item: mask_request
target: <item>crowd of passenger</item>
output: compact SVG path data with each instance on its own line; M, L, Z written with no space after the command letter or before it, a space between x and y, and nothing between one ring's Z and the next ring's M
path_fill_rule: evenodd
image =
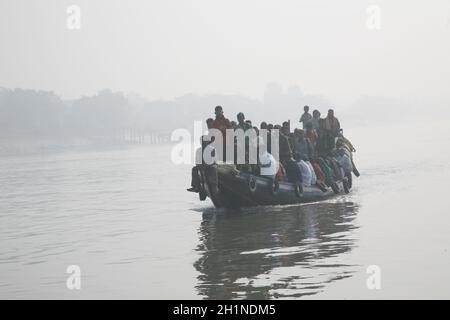
M336 180L346 180L346 186L351 189L352 183L352 173L360 176L354 164L352 155L356 150L352 144L343 134L343 130L337 117L335 117L333 109L329 109L326 117L322 118L319 110L314 110L310 115L309 106L304 106L304 111L299 120L302 128L291 129L290 121L286 121L281 124L274 124L263 121L259 127L254 126L250 120L246 120L243 113L239 112L236 117L236 121L231 121L225 117L222 106L216 106L215 111L215 119L210 118L206 121L208 129L216 129L222 132L224 139L222 146L218 151L222 153L225 160L226 146L226 130L230 129L247 131L253 129L256 134L256 141L250 140L247 136L245 142L245 162L237 164L235 151L234 155L237 170L279 181L286 181L299 184L305 187L316 186L325 191L329 187L336 188ZM193 167L191 188L187 191L199 192L199 184L198 171L201 165ZM272 137L271 132L275 129L279 129L278 142L278 160L272 154ZM263 147L258 153L256 162L249 161L248 148L252 143L256 143L258 148ZM197 158L202 157L204 148L210 148L214 139L207 140L202 136L202 146L197 153ZM269 133L264 136L258 134L264 130ZM235 139L234 145L236 151L238 143Z

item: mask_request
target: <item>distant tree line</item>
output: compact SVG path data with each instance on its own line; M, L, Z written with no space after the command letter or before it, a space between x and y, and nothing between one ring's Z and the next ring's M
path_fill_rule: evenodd
M256 121L282 121L291 116L297 117L299 112L299 100L302 96L300 90L290 88L286 94L282 93L280 88L273 84L267 87L264 101L253 99L240 95L202 95L188 94L172 100L164 100L148 101L137 95L104 90L93 96L84 96L78 99L70 101L63 100L53 92L21 89L12 89L0 88L0 132L3 137L21 136L25 137L70 136L86 136L129 129L151 132L170 132L177 128L192 128L194 121L203 121L210 117L214 117L214 107L219 104L223 106L227 117L233 120L238 112L243 111L249 119ZM285 109L285 114L279 112Z
M345 123L363 123L367 120L384 122L390 119L395 121L408 110L410 114L413 106L388 99L376 97L362 97L346 109L331 105L326 99L316 95L303 95L299 87L291 86L285 93L280 86L273 83L266 87L263 100L252 99L241 95L221 95L217 94L205 95L188 94L171 100L161 100L149 101L137 95L103 90L92 96L85 96L71 101L63 100L53 92L19 89L0 88L0 138L25 137L35 138L44 137L87 137L104 134L114 135L127 130L149 133L163 133L168 134L177 128L192 129L194 121L204 121L210 117L214 117L214 106L223 105L226 117L234 120L238 112L244 112L246 119L252 120L254 126L263 121L278 123L291 118L295 126L305 104L311 105L311 110L318 108L324 115L329 107L334 107L337 115Z

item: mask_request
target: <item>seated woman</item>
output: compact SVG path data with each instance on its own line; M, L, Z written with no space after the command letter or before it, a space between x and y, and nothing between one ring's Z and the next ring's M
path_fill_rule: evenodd
M341 166L334 157L330 157L326 159L327 163L333 171L333 173L336 181L337 180L342 180L344 176L342 173Z
M287 174L285 169L281 162L276 161L276 174L275 179L279 181L287 181Z
M340 164L343 169L345 177L347 177L348 185L350 189L352 185L352 174L353 168L351 159L343 148L341 148L337 150L335 158L339 164Z
M340 133L336 142L336 148L339 149L343 149L346 155L350 158L352 165L353 170L352 172L356 175L354 176L359 177L360 175L359 171L357 169L353 160L353 152L357 152L356 151L354 147L349 140L344 137L342 133Z
M269 153L267 151L263 151L259 158L259 167L260 171L259 174L264 177L269 177L267 178L275 179L277 172L277 164L275 158Z
M305 161L305 162L308 166L310 168L311 174L311 185L315 185L317 182L317 177L315 173L314 169L310 161Z
M330 186L334 184L335 182L332 169L330 168L323 158L319 157L321 158L318 158L318 163L325 176L325 180L324 183L328 186Z
M293 159L288 159L290 160L286 161L285 166L287 174L288 182L295 183L303 183L303 175L301 170L297 162ZM294 156L295 158L295 153Z
M301 181L304 187L308 187L312 185L312 173L310 168L306 162L304 157L298 153L295 153L294 156L295 162L301 174L302 179Z
M327 186L325 183L326 177L319 164L317 161L317 159L313 159L311 163L312 167L316 177L316 184L322 191L326 191L327 190Z

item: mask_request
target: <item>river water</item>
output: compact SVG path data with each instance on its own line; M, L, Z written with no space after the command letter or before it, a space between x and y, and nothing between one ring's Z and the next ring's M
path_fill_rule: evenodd
M200 202L196 195L185 191L190 181L190 167L186 165L173 165L170 160L171 145L117 147L0 157L0 299L45 298L79 299L84 298L191 299L265 299L269 298L342 299L450 298L450 217L448 194L450 187L450 130L445 122L426 133L418 123L385 128L358 128L345 130L357 148L355 158L362 176L354 180L354 190L348 195L342 195L325 202L291 206L260 207L231 212L214 209L210 201ZM69 290L66 284L68 278L67 267L75 264L81 271L81 290ZM380 286L376 288L366 284L375 265Z

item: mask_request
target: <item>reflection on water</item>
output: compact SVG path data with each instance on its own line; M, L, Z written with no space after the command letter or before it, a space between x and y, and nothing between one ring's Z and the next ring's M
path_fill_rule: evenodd
M197 289L199 294L205 298L213 299L248 298L246 299L292 298L315 294L323 290L328 283L352 276L357 266L353 264L344 264L345 260L342 256L354 248L356 240L351 237L357 227L353 221L358 211L358 206L351 202L332 203L326 202L298 206L253 208L238 212L223 212L205 211L199 230L200 241L197 250L202 256L193 264L199 272Z

